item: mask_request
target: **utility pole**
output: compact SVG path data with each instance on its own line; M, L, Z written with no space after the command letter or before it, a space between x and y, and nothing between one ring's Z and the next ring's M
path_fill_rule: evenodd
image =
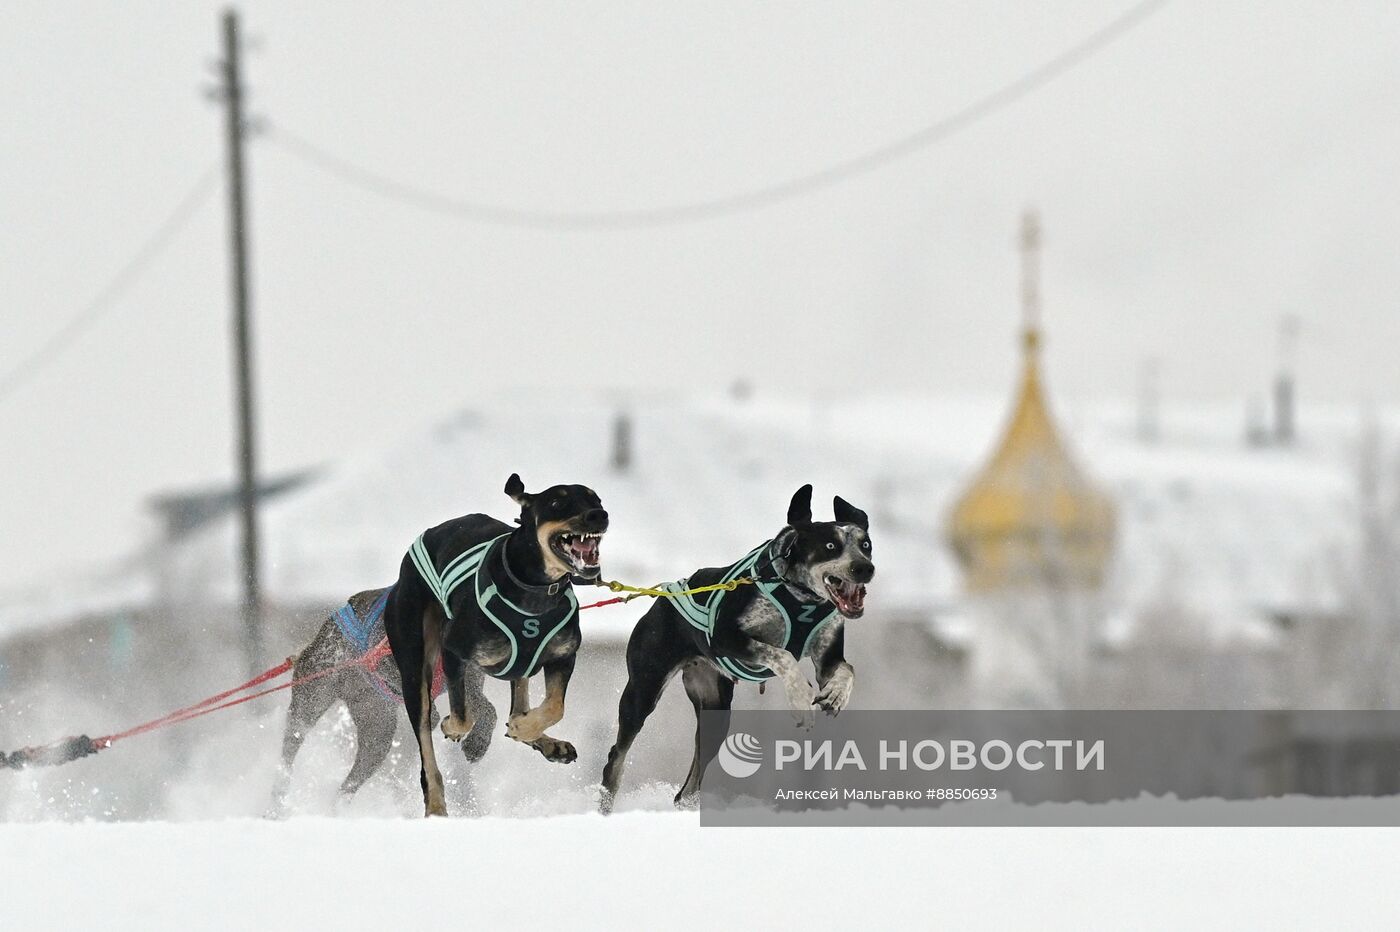
M1160 358L1153 356L1142 360L1139 373L1139 395L1138 404L1137 435L1139 442L1146 444L1156 443L1160 436Z
M242 539L243 598L241 612L249 672L258 673L262 650L262 632L257 503L255 431L246 212L244 174L244 151L245 129L239 59L240 49L237 13L231 9L223 14L224 59L222 63L223 97L227 118L227 157L235 379L236 387L237 458Z
M1296 397L1295 376L1297 343L1299 324L1297 315L1286 314L1281 317L1279 324L1279 367L1274 386L1274 440L1276 444L1284 446L1291 444L1296 437Z

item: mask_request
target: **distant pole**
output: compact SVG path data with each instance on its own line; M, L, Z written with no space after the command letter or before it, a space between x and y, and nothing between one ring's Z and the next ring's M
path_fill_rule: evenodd
M613 425L613 438L612 463L613 471L620 474L630 471L633 458L633 447L632 438L633 428L631 416L626 410L620 410L615 417Z
M1295 314L1285 314L1279 321L1279 368L1274 387L1274 441L1280 445L1287 445L1293 442L1296 436L1296 404L1295 365L1299 322Z
M257 508L255 431L246 214L244 172L244 147L245 129L239 61L240 46L237 13L228 9L223 16L223 95L227 117L227 156L232 297L238 442L237 457L242 538L243 599L241 612L244 631L246 656L250 672L257 673L262 652L261 602Z
M1137 431L1139 441L1146 444L1156 443L1160 435L1160 392L1159 388L1160 360L1156 357L1148 357L1141 362L1140 373Z

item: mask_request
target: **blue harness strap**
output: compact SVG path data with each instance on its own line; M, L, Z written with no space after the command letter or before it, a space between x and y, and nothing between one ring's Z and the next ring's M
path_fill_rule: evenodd
M382 619L388 599L394 590L390 586L366 610L363 615L357 613L353 605L348 602L333 614L332 618L344 637L355 649L358 656L363 656L384 638ZM402 697L383 676L375 671L360 666L361 672L375 689L389 702L402 702Z
M331 616L346 639L354 645L361 654L367 652L383 635L381 623L388 598L394 589L390 587L375 600L363 616L358 615L349 601Z
M784 648L796 659L801 660L818 631L835 616L837 609L830 601L801 602L773 571L770 549L772 541L767 541L753 550L742 559L724 571L719 581L728 582L746 575L754 578L756 591L775 608L785 625ZM720 605L728 591L722 589L706 594L710 597L703 602L694 594L679 594L672 603L690 625L705 635L707 644L712 644ZM761 665L754 665L716 653L715 660L723 670L738 679L760 682L774 676L773 671ZM679 593L689 587L689 578L658 586L666 591Z

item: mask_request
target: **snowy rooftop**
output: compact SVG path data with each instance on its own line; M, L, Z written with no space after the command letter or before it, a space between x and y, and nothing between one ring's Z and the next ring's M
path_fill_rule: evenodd
M316 481L266 504L262 514L267 598L282 603L338 602L354 591L391 583L406 546L421 530L458 514L481 510L509 520L514 508L501 491L508 474L519 471L531 491L559 482L581 482L598 489L613 519L603 552L606 577L649 584L731 560L781 528L790 494L805 481L814 483L819 518L837 493L870 512L878 573L871 592L870 618L885 610L955 613L961 580L942 539L942 522L949 505L991 448L1007 414L1007 398L873 398L836 404L718 398L559 401L550 395L515 394L493 397L333 465ZM1243 417L1236 407L1166 409L1161 440L1145 445L1132 435L1133 413L1126 405L1053 406L1078 460L1119 502L1119 541L1107 597L1114 614L1127 618L1155 600L1167 598L1199 614L1221 636L1237 635L1267 611L1332 609L1339 601L1336 562L1355 526L1356 449L1362 419L1352 410L1302 410L1302 442L1289 449L1249 449L1241 441ZM0 633L143 602L153 589L141 571L108 570L89 578L64 574L64 587L40 585L0 600ZM237 548L234 523L224 518L181 540L164 572L217 600L233 600ZM622 472L611 465L615 417L624 409L632 421L633 464ZM586 617L587 632L624 633L642 609L636 604Z

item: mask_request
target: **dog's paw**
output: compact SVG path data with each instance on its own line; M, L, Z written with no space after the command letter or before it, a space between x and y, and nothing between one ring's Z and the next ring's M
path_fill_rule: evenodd
M854 677L849 666L842 665L832 676L816 695L814 701L817 707L826 711L829 715L834 716L846 707L853 691Z
M489 703L483 703L478 707L468 709L469 714L473 715L474 720L470 733L461 741L460 746L467 761L476 762L483 758L487 752L493 739L497 722L496 708Z
M815 724L815 714L814 709L815 695L809 683L804 679L800 679L796 682L787 685L787 694L791 713L798 728L802 730L810 730Z
M506 735L511 738L528 744L534 742L543 736L544 730L549 725L542 716L538 715L539 710L537 709L525 714L511 716L506 727Z
M566 764L575 762L577 758L576 748L571 743L544 735L530 744L547 760L553 762Z
M493 735L491 730L481 729L476 729L465 739L461 743L461 749L467 761L474 762L481 760L489 749Z
M459 718L454 713L441 721L441 731L445 738L451 741L460 742L470 734L474 725L473 721Z

